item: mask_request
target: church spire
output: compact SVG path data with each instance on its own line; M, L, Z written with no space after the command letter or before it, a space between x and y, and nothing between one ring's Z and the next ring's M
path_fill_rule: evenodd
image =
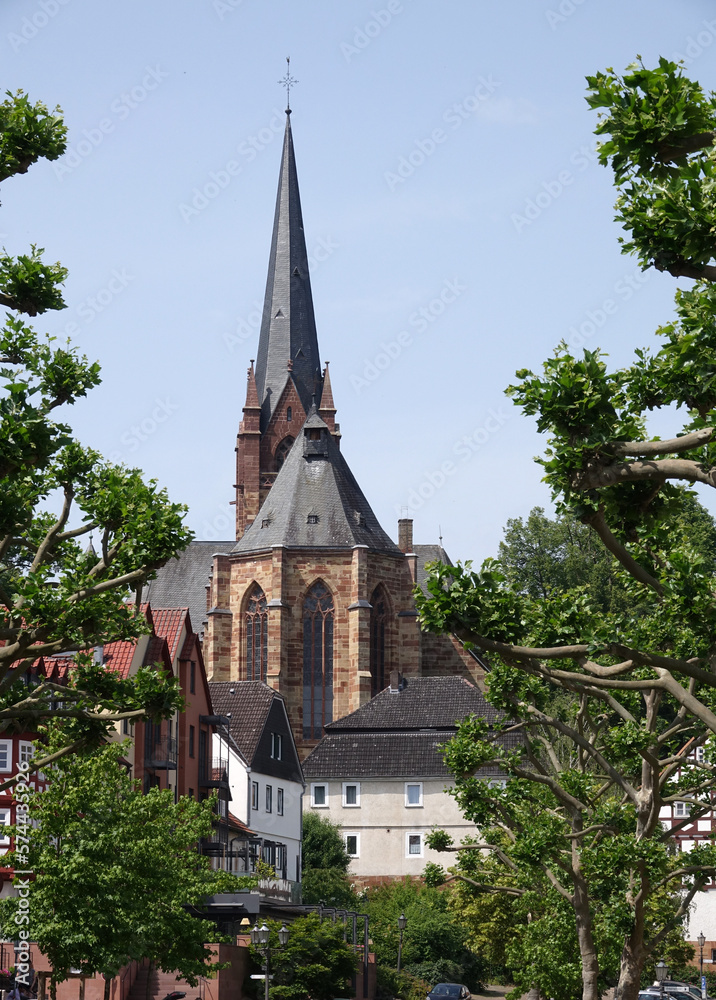
M305 411L310 410L312 395L320 401L322 386L321 369L293 144L289 108L287 110L286 124L265 298L256 367L256 382L261 411L261 431L265 431L289 377L293 381ZM287 371L288 361L292 362L291 370Z

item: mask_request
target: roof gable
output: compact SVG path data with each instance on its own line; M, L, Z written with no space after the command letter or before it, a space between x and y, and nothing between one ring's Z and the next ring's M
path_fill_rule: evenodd
M329 547L344 548L365 545L372 549L403 556L399 549L383 530L353 475L335 439L324 422L312 408L280 470L258 516L232 550L237 554L252 553L276 545L311 548ZM321 435L319 440L309 439L308 434Z

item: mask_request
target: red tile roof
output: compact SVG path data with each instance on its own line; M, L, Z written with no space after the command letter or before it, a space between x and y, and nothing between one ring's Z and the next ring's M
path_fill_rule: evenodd
M154 622L154 628L157 635L166 638L170 656L173 661L176 657L181 636L188 614L188 608L173 608L161 609L151 609Z
M229 811L228 815L229 823L230 827L235 828L252 835L255 835L254 832L232 813Z
M127 679L130 675L131 668L136 648L136 643L125 641L110 642L104 646L104 663L107 668L113 672L117 673L123 679Z

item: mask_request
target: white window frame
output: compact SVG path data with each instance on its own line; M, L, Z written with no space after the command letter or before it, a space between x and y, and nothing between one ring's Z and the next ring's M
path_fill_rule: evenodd
M690 807L688 803L684 802L676 801L673 806L674 810L673 814L675 818L687 818L690 814Z
M0 810L0 828L5 827L10 827L11 823L11 812L10 807L2 807ZM10 846L11 840L9 832L4 836L0 836L0 855L7 853Z
M703 763L705 759L705 748L703 745L696 748L694 755L696 762Z
M277 788L277 792L276 809L277 815L284 816L284 789L280 787Z
M356 859L360 857L360 832L348 832L343 834L344 845L346 850L346 852L351 859ZM348 848L348 837L354 837L356 841L356 853L354 854L349 853Z
M271 733L271 758L277 760L282 760L282 747L283 739L282 734L276 733Z
M423 808L423 782L406 782L404 790L405 798L405 808ZM409 788L414 788L416 787L419 789L418 802L409 802Z
M13 740L0 740L0 746L6 749L6 766L0 768L0 773L11 773L13 769Z
M420 858L424 857L424 836L422 831L408 831L405 835L405 858ZM410 837L419 837L420 850L419 853L410 851Z
M273 790L271 785L267 783L265 793L265 811L267 814L272 813L273 799Z
M259 783L256 781L252 781L252 788L251 792L252 798L252 810L258 811L259 807Z
M361 793L360 782L351 781L342 783L342 804L344 808L360 808L360 803ZM356 792L356 801L350 804L347 800L347 792L348 788L355 788Z
M311 783L311 804L312 808L328 808L329 804L329 788L328 783L323 782ZM324 800L321 804L316 802L316 789L321 788L324 790Z
M30 763L34 756L34 747L32 743L33 742L20 740L18 743L18 761L20 765L25 762Z

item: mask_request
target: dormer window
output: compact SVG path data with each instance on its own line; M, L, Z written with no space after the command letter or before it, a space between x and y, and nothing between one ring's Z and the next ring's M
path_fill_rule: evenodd
M320 429L316 428L317 429L308 429L308 439L312 441L320 441L320 435L321 437Z
M317 514L308 514L307 519L307 524L314 525L319 523L319 518Z
M289 406L287 409L286 418L287 422L292 422L292 407Z
M267 528L269 527L271 523L271 519L269 518L264 518L266 519L262 519L261 526L262 530L263 528Z

